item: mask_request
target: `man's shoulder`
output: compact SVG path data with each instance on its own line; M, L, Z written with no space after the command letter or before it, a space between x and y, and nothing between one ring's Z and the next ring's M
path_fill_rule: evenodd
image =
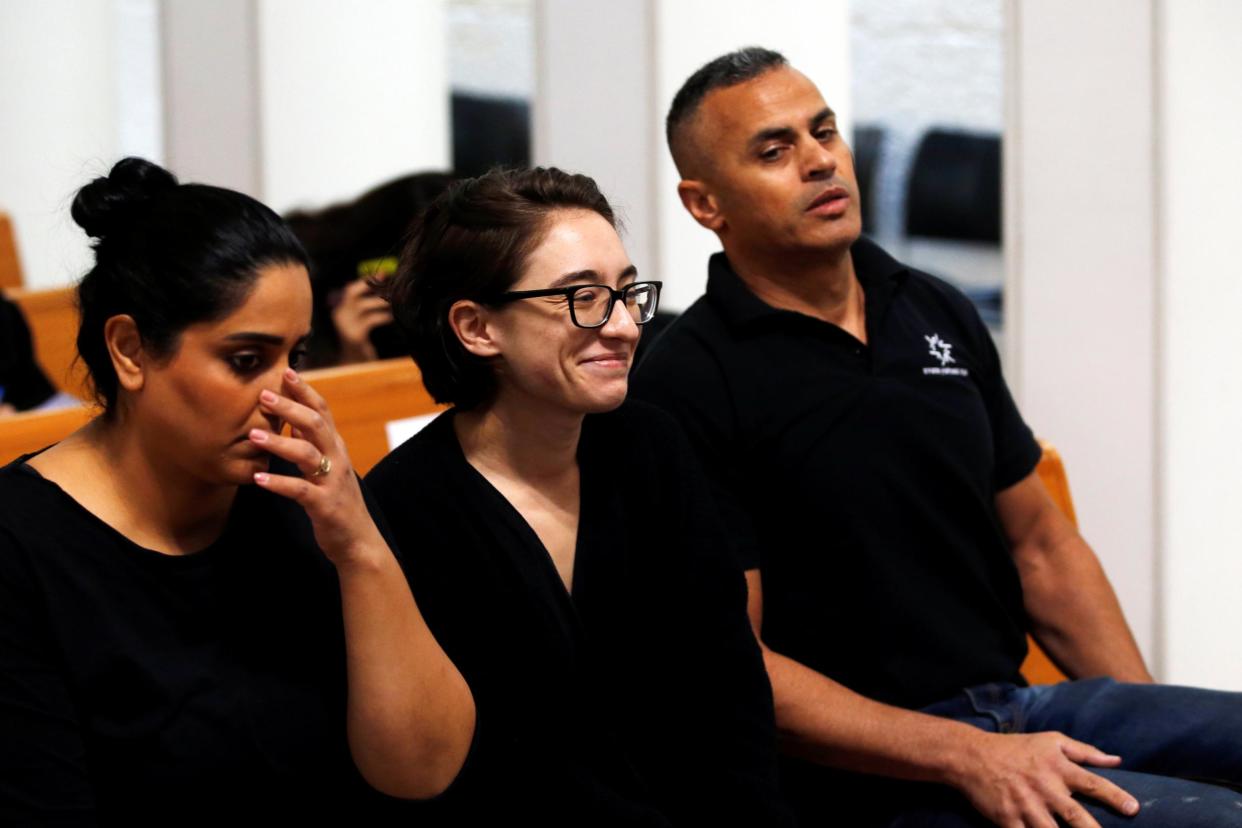
M973 302L962 290L943 278L914 268L909 268L908 289L914 294L943 305L952 312L960 316L974 317L977 313Z
M698 299L667 328L650 348L636 368L632 380L633 389L639 397L649 399L663 406L669 397L696 396L719 389L727 374L723 366L731 362L730 353L735 343L727 325L706 296Z

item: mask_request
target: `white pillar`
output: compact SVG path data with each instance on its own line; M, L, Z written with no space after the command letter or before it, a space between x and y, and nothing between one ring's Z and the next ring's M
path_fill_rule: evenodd
M215 0L206 4L197 0L162 0L161 27L164 110L165 163L183 181L209 183L257 196L262 192L259 123L256 20L255 0Z
M1155 155L1152 3L1133 0L1010 0L1006 143L1007 370L1025 417L1038 435L1056 444L1064 457L1082 532L1097 551L1113 583L1144 653L1153 656L1157 618L1155 596L1157 496L1154 469L1157 442L1156 387L1157 340L1155 303L1157 277L1153 193Z
M720 247L714 236L697 225L683 210L675 190L678 179L664 141L663 120L674 93L691 73L708 60L741 46L760 45L780 51L815 82L848 129L849 97L848 10L846 0L788 0L780 4L778 13L764 12L747 0L649 0L621 3L610 0L539 0L537 7L538 34L534 148L535 162L590 174L621 211L627 224L626 247L642 274L665 281L664 306L682 310L702 293L706 280L706 258Z
M344 0L258 0L258 40L263 199L280 212L299 205L320 206L328 201L354 197L370 187L407 172L448 169L451 164L450 115L444 0L367 0L361 3Z
M103 173L116 154L119 143L115 104L112 3L107 0L9 0L0 6L0 174L0 208L12 214L27 287L39 288L68 283L82 274L92 258L84 236L67 215L74 191L93 176Z
M278 211L348 199L385 180L413 171L447 169L451 162L444 0L368 0L359 4L335 0L165 0L166 143L169 166L183 178L228 186L256 195Z
M1159 366L1162 389L1161 493L1165 516L1162 524L1163 576L1158 585L1163 599L1165 673L1170 681L1242 690L1242 657L1236 634L1242 627L1242 605L1236 594L1242 579L1242 439L1242 372L1237 368L1242 354L1242 279L1238 274L1237 225L1242 213L1242 97L1237 83L1242 76L1242 6L1231 0L1157 1L1159 86L1158 177L1148 196L1155 205L1161 275L1157 321L1162 350ZM1146 185L1153 183L1140 169L1136 177Z

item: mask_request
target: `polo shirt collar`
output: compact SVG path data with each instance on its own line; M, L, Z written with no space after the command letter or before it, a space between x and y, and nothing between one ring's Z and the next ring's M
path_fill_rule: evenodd
M724 252L718 252L709 258L709 271L706 295L725 320L733 326L744 327L769 319L776 319L803 314L770 306L754 294L736 273ZM860 237L849 249L854 261L856 275L866 292L868 314L885 310L894 290L909 272L907 268L874 243L864 237Z

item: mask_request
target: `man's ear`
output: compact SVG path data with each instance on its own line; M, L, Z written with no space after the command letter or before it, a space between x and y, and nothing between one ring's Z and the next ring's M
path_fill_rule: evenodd
M139 391L144 386L146 369L150 367L151 356L144 350L141 334L135 321L131 316L123 314L111 317L105 322L103 331L105 342L118 382L118 387L131 392Z
M489 308L471 300L459 300L450 307L447 316L448 323L463 346L470 353L483 358L490 358L499 355L500 351L499 345L495 338L495 332L490 324Z
M684 207L700 225L714 232L719 232L725 225L724 217L721 213L716 198L710 191L703 181L691 179L683 179L678 183L677 190Z

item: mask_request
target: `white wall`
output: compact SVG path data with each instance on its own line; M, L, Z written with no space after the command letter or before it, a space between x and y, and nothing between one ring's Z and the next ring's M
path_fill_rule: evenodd
M354 197L371 186L409 171L448 168L451 162L445 19L442 0L368 0L365 4L343 0L259 0L257 33L260 104L261 187L263 199L278 211Z
M534 59L535 23L534 0L448 0L446 10L447 24L449 80L452 90L494 97L498 96L530 99L535 93L535 66Z
M1006 126L1006 250L1009 267L1007 314L1008 373L1024 414L1036 433L1057 445L1064 457L1082 531L1097 551L1115 587L1145 655L1154 656L1157 618L1153 579L1156 570L1155 481L1157 343L1154 328L1157 273L1153 237L1154 94L1151 3L1128 0L1010 0L1009 121Z
M886 134L871 207L876 220L867 231L890 245L904 230L905 183L920 139L927 129L939 125L1000 134L1004 120L1004 0L863 0L849 5L854 121L884 126ZM991 283L1000 282L999 269L991 274ZM957 280L963 275L950 269L949 274Z
M12 214L27 285L34 288L58 285L79 277L91 261L85 237L68 216L68 209L77 188L106 170L119 148L115 98L112 22L113 7L110 0L7 0L0 8L0 114L0 208Z
M611 0L540 0L536 4L535 94L532 104L532 160L537 165L552 166L593 176L626 225L622 235L628 254L644 278L657 278L655 162L658 150L655 105L652 97L653 77L652 44L650 2L615 2Z
M261 155L259 141L259 110L255 0L214 0L208 4L195 0L161 0L161 56L164 120L163 129L166 165L184 181L209 183L261 197Z
M119 144L124 152L160 163L164 159L163 130L160 6L159 0L114 0L113 35L116 46L115 101Z
M1158 1L1157 39L1159 79L1158 177L1149 195L1155 206L1161 276L1159 303L1161 406L1162 579L1166 679L1176 682L1242 689L1242 648L1236 636L1242 628L1242 605L1235 592L1242 579L1242 439L1242 371L1237 367L1242 353L1242 284L1238 271L1238 224L1242 216L1242 50L1242 6L1232 0ZM1141 173L1135 177L1150 187L1151 179Z

